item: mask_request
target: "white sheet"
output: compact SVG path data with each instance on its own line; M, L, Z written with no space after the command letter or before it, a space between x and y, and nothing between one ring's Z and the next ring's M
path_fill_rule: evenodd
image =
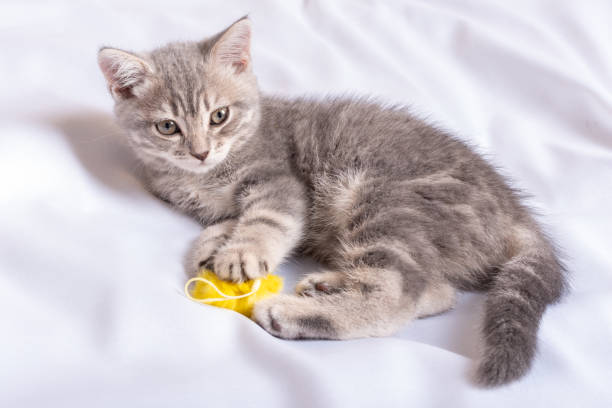
M612 254L610 246L612 195L612 3L608 1L426 1L377 3L370 1L203 1L199 0L74 2L5 0L0 5L0 353L0 407L212 406L271 407L358 406L503 406L612 407ZM238 314L189 302L181 293L185 278L180 261L199 226L148 195L133 174L134 163L111 119L112 102L95 62L97 47L106 44L140 51L173 40L195 40L213 33L248 12L254 21L254 65L264 91L290 95L351 93L379 95L382 99L407 104L477 145L520 186L528 190L553 235L567 253L573 289L563 303L547 310L540 331L540 351L531 373L516 385L494 390L478 390L469 383L468 374L478 353L481 296L465 294L453 312L413 323L393 337L342 342L277 340ZM290 280L313 267L293 261L280 270Z

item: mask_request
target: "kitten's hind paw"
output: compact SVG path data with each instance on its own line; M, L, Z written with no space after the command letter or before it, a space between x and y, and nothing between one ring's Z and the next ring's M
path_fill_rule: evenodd
M328 271L326 272L313 273L306 276L300 281L296 285L295 291L297 295L310 297L320 295L327 295L341 292L344 288L346 283L345 280L345 276L339 272Z
M286 339L335 339L339 337L335 325L328 315L314 299L281 294L259 301L254 307L253 318L261 327L274 336Z

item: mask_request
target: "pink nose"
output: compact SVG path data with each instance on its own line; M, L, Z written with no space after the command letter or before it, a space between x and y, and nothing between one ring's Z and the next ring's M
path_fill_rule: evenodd
M209 152L208 151L204 151L206 152L198 153L190 152L191 155L196 158L203 162L206 158Z

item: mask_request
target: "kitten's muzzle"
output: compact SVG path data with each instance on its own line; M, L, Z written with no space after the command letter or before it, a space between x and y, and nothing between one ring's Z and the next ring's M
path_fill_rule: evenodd
M196 158L203 162L205 162L204 161L208 155L209 151L205 151L201 153L198 153L190 152L191 155Z

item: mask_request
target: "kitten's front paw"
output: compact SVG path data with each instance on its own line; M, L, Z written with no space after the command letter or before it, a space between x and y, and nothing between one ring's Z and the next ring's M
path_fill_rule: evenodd
M269 258L265 252L257 247L243 246L231 246L219 249L214 258L214 264L213 269L216 275L222 279L237 282L255 279L263 276L269 272L271 267Z
M186 262L186 266L187 270L190 275L195 275L204 267L212 270L214 257L217 251L229 238L229 234L235 222L233 221L226 221L221 223L207 227L193 243L187 255Z
M220 244L214 241L210 241L200 245L194 245L192 249L189 257L190 259L188 267L190 273L194 274L198 272L203 268L212 269L213 265L214 256Z

